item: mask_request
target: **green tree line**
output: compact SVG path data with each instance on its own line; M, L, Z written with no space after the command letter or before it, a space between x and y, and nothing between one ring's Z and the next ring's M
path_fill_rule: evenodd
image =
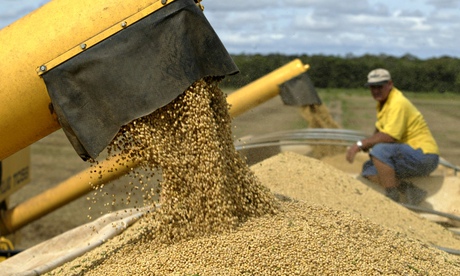
M451 57L444 57L425 59L420 59L409 54L401 57L397 57L385 55L368 55L358 56L348 55L344 57L323 55L302 55L298 56L275 54L265 55L255 54L251 55L245 54L231 55L240 71L238 74L225 78L221 85L231 87L241 87L271 72L297 58L310 66L308 73L316 88L363 88L366 81L368 72L379 67L388 69L396 86L402 90L414 92L441 92L460 93L460 59Z

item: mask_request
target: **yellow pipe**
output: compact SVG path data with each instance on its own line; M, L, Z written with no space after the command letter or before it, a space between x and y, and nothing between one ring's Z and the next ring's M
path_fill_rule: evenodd
M91 168L85 170L61 183L57 186L46 191L22 203L11 209L4 211L0 217L0 234L5 235L11 233L33 221L90 192L92 189L89 183L101 184L107 183L120 177L127 173L133 168L137 167L138 164L132 161L122 164L114 161L120 159L120 157L115 157L108 161L103 161L99 164L105 173L102 174L102 178L95 182L91 173ZM228 96L227 100L231 105L229 112L231 116L235 117L256 106L276 96L279 92L279 85L292 78L308 70L309 65L303 65L301 61L297 59L236 91Z
M39 66L53 60L91 38L95 35L101 33L151 5L156 4L161 0L139 0L133 1L111 0L98 1L90 0L53 0L43 6L10 25L0 30L0 59L2 63L0 70L0 161L57 130L60 126L55 115L51 112L50 101L44 82L36 71Z
M93 190L93 187L108 183L128 173L133 168L137 167L137 163L127 158L121 163L117 161L121 158L117 157L104 162L100 162L97 166L97 172L91 172L95 168L90 168L75 175L56 186L44 192L29 199L13 208L3 211L0 218L0 235L6 235L12 233L31 222L36 220L49 213L84 195Z
M227 102L231 105L230 112L231 117L235 117L276 96L279 94L279 85L303 73L309 69L309 65L305 65L298 59L296 59L264 76L232 93L227 98Z

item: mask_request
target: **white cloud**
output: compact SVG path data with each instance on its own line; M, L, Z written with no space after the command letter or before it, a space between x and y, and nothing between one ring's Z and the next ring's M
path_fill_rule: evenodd
M428 0L427 3L428 4L433 6L437 9L454 9L459 7L460 5L458 1L452 0Z
M202 4L205 8L204 13L230 53L264 53L309 54L324 54L345 55L349 53L359 55L368 53L373 54L403 55L407 53L423 58L437 56L448 55L460 57L460 49L456 49L459 42L457 36L460 30L460 22L457 18L459 1L451 0L371 0L340 1L334 0L254 0L250 1L244 0L202 0ZM0 28L49 1L46 0L2 0L0 4Z

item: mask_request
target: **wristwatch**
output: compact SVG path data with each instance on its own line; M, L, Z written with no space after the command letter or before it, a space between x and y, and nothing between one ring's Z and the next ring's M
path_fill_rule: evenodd
M363 144L361 140L358 140L356 143L356 144L359 148L360 149L362 150Z

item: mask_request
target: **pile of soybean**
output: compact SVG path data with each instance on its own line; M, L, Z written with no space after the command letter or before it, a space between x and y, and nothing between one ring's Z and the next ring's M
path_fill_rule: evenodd
M223 93L214 79L204 79L195 83L182 95L170 104L148 116L138 119L123 128L113 142L110 150L114 155L122 152L138 159L142 168L152 174L134 174L140 182L161 172L159 207L123 233L96 249L52 271L48 275L358 275L460 275L460 264L457 258L433 247L423 241L412 239L403 233L397 232L355 215L316 204L294 201L280 195L274 196L259 180L234 149L227 104ZM283 178L271 180L282 184ZM323 181L327 181L327 172L324 172Z

